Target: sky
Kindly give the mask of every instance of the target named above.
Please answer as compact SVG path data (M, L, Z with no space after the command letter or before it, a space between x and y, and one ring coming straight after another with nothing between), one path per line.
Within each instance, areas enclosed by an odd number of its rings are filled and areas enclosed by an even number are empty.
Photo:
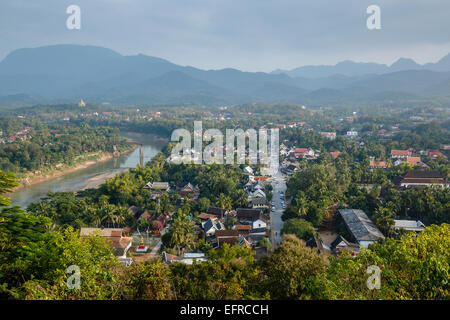
M234 68L247 71L260 71L269 72L276 69L291 69L306 65L333 65L344 60L391 64L401 57L411 58L420 63L435 62L450 52L450 1L444 0L188 0L0 0L0 60L15 49L57 44L77 44L103 46L125 55L143 54L163 58L180 65L188 65L204 69ZM66 10L69 5L78 5L81 10L81 30L69 30L66 26L67 15ZM381 30L369 30L365 24L369 15L366 11L369 5L378 5L381 10Z

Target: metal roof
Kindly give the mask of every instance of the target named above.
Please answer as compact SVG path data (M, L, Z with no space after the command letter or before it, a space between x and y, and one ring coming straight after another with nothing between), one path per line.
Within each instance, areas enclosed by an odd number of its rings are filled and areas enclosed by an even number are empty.
M379 239L384 239L383 235L371 220L367 216L364 211L357 209L340 209L339 212L343 218L349 230L358 242L363 241L376 241Z
M409 220L394 220L395 224L395 229L399 229L402 228L406 230L417 231L421 231L426 228L425 227L425 226L421 221Z

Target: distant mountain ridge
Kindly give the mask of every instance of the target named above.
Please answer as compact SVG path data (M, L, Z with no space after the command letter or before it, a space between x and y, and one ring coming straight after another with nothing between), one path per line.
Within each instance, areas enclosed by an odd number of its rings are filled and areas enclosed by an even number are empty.
M400 58L390 66L385 64L357 62L347 60L347 61L340 62L335 65L328 65L306 66L300 67L290 70L282 70L278 69L272 72L272 74L285 74L295 78L296 77L316 78L327 77L335 75L356 76L360 76L370 74L382 74L392 72L414 70L426 70L442 72L450 71L450 54L449 54L436 63L429 63L422 65L418 64L412 59Z
M374 63L359 63L351 61L345 61L333 66L306 66L286 72L245 72L230 68L218 70L204 70L189 66L181 66L160 58L143 55L124 56L110 49L92 46L68 45L56 45L36 48L15 50L0 62L0 105L77 101L82 98L90 102L105 102L131 104L186 103L217 104L233 104L249 102L316 104L381 102L395 100L405 100L418 98L450 96L450 54L438 62L420 65L410 59L400 59L390 66Z

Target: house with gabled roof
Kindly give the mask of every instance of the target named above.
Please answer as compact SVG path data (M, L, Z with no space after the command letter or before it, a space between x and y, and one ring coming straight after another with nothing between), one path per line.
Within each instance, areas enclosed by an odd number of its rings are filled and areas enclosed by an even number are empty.
M337 159L341 153L340 151L332 151L334 152L330 152L331 156L332 156L333 160Z
M170 187L168 182L149 182L142 188L146 189L160 191L164 191L166 192L170 190Z
M238 223L236 223L233 227L233 229L238 231L238 233L243 235L247 235L249 234L251 230L251 226L250 225L246 225Z
M306 246L317 250L317 254L329 254L331 253L331 249L325 244L323 242L318 235L314 234L307 242L306 240Z
M359 245L365 248L368 248L369 244L376 243L379 239L384 239L384 235L381 232L375 225L368 217L364 211L357 209L340 209L339 212L343 219L346 226L349 231L353 236Z
M113 251L114 255L119 259L119 261L125 265L131 265L131 258L127 258L127 252L131 246L133 238L125 236L125 231L121 228L80 228L80 236L83 240L89 237L98 235L99 236L106 240L106 241L110 246Z
M236 216L238 221L242 223L247 223L251 225L252 226L252 230L260 228L267 228L267 221L263 218L262 211L261 209L256 209L238 208L237 210L237 214Z
M250 191L249 197L252 198L266 198L266 195L264 191L260 189L256 189L255 191L251 192Z
M427 152L428 156L432 159L436 159L441 156L445 158L447 158L443 153L438 150L427 150Z
M328 139L333 140L336 138L336 132L320 132L320 135Z
M189 182L181 182L176 185L176 192L181 196L179 197L184 198L190 195L192 195L193 198L196 199L198 198L200 194L200 190L198 186L199 185L194 186Z
M216 231L221 230L225 230L225 228L223 224L220 220L216 218L212 219L211 218L204 222L202 223L202 227L205 233L206 238L207 237L210 237L215 235Z
M254 173L253 169L249 166L246 166L243 171L244 171L244 173L249 175L253 175Z
M400 158L404 158L406 159L407 157L412 155L412 152L409 150L391 150L391 158L394 159Z
M250 199L250 203L253 209L254 208L260 208L265 209L263 208L268 208L268 202L266 198L264 197L253 197Z
M291 163L284 165L281 169L282 173L289 175L291 175L299 170L299 166L298 165L293 163Z
M151 191L152 192L151 196L151 200L155 200L159 199L162 195L170 190L170 187L168 182L148 182L143 188Z
M199 263L204 262L208 260L205 254L203 253L186 253L185 252L183 256L178 256L171 254L167 253L164 251L161 255L161 259L163 263L170 264L175 263L177 262L189 265L192 265L194 262Z
M394 220L395 225L394 226L395 230L398 230L403 229L407 231L411 231L420 232L424 230L425 229L425 225L419 220Z
M416 157L408 156L406 160L409 163L414 166L422 166L423 164L420 157Z
M215 234L215 238L219 247L220 245L220 241L229 243L232 242L237 243L239 240L239 236L240 238L239 232L236 230L217 230Z
M370 168L373 169L384 169L388 167L388 166L387 162L383 161L378 161L370 160Z
M339 235L330 245L330 250L331 248L332 252L336 254L341 252L344 250L349 250L351 251L353 256L355 256L359 253L359 249L360 249L359 245L354 243L351 243L345 239L342 235Z
M212 215L207 213L201 213L196 217L199 219L203 221L207 221L209 219L213 219L218 217L216 215Z
M410 170L407 174L400 179L399 183L401 187L407 188L412 187L435 186L449 187L448 183L440 173L436 171L420 170Z
M217 232L216 230L215 238L212 242L214 248L219 248L223 246L223 244L227 243L231 246L237 244L238 244L247 248L250 249L253 247L251 245L245 237L236 230L218 230Z
M213 215L220 219L222 219L226 216L227 212L227 210L222 208L216 207L212 207L211 205L207 210L207 214Z

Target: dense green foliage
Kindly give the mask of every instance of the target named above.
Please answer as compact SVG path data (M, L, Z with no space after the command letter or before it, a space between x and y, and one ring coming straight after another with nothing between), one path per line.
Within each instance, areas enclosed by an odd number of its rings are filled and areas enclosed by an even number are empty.
M37 120L27 122L5 117L0 120L0 129L3 133L4 140L7 140L14 136L16 141L0 144L0 169L6 171L18 173L23 173L46 169L51 169L63 165L74 165L78 159L82 158L87 154L97 154L103 152L114 152L111 142L120 140L118 129L106 127L91 127L85 124L79 126L58 124L54 124L48 125ZM23 131L26 126L30 127L27 131L19 134L18 133Z
M292 234L296 236L297 238L302 239L306 241L312 237L314 235L315 231L313 225L309 222L303 219L299 218L294 218L286 221L281 231L282 236L283 235L287 235Z

